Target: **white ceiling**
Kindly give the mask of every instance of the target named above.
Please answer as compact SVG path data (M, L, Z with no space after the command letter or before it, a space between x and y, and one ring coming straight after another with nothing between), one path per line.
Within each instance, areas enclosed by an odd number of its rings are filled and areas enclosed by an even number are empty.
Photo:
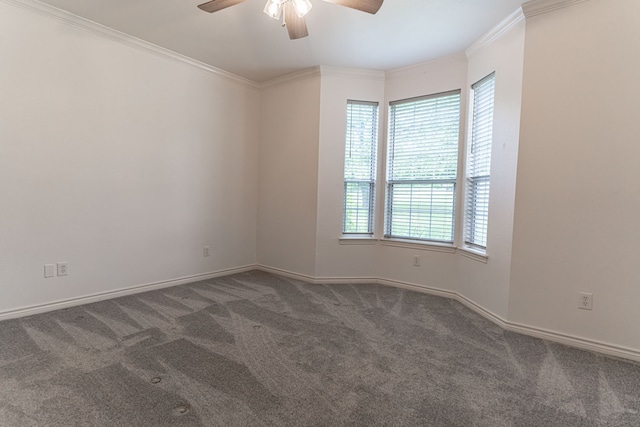
M377 14L372 15L318 0L312 0L313 8L306 18L310 37L292 41L279 23L261 12L267 0L247 0L243 3L211 14L202 11L196 6L207 0L40 0L48 4L240 76L260 82L316 65L384 70L391 70L461 52L503 19L520 7L524 0L386 0Z

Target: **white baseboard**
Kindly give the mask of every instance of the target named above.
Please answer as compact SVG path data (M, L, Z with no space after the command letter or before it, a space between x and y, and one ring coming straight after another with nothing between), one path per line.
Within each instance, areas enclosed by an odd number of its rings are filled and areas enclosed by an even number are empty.
M316 284L319 283L316 279L311 276L298 273L291 272L286 270L267 266L260 264L256 264L254 269L268 273L278 275L297 280L299 280Z
M378 279L373 277L314 277L307 275L292 272L287 270L271 267L265 265L257 264L254 269L282 276L315 284L367 284L378 283Z
M80 297L57 301L49 303L31 306L0 312L0 321L10 319L28 316L37 314L105 300L175 286L228 275L250 271L256 269L256 265L248 265L246 266L220 270L212 272L145 284L136 285L111 291L92 294Z
M456 300L462 304L505 330L530 336L601 354L640 362L640 350L633 349L562 333L517 323L509 321L456 292L422 285L383 278L361 277L345 277L317 278L263 265L257 265L256 269L278 275L317 284L350 284L373 283L390 286L424 293Z
M640 362L640 351L638 350L603 342L584 338L562 333L520 324L513 322L507 322L504 329L514 332L554 342L581 349L611 356Z
M373 282L383 285L410 290L414 291L442 297L446 298L455 299L457 295L455 292L426 286L383 278L373 280L375 281Z
M491 311L483 307L475 302L460 294L456 293L455 299L462 304L473 311L477 313L504 329L507 329L508 321L502 317Z
M49 303L0 312L0 320L12 319L100 301L199 281L254 270L258 270L314 284L380 284L414 291L456 300L470 309L506 330L606 355L640 362L640 350L633 349L553 331L508 321L457 292L406 282L383 278L365 277L316 277L258 264L253 264L240 267L215 271L207 273L140 285Z
M425 293L451 298L456 300L467 307L495 324L505 330L542 339L577 348L616 357L633 360L640 362L640 351L599 341L553 331L509 321L456 292L444 291L414 284L403 284L398 286L399 282L383 280L379 280L378 283L391 285L414 290Z

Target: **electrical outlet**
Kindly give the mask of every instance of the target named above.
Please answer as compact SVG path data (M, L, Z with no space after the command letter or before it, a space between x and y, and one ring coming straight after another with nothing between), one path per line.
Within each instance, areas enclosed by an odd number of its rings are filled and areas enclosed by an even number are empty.
M421 263L420 256L416 255L415 255L414 254L413 262L413 266L420 266L420 261Z
M56 265L54 264L45 264L44 267L44 277L47 278L51 278L56 276Z
M593 294L591 293L580 293L579 296L579 303L578 308L581 309L588 310L592 310L593 306Z
M67 276L68 274L68 262L58 262L57 265L57 276Z
M210 246L204 246L203 249L203 256L205 257L209 257L210 255Z

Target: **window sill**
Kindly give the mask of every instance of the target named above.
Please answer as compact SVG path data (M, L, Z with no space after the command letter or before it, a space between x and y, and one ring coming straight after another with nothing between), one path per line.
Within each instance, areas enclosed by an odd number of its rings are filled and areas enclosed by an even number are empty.
M455 253L457 248L452 244L429 242L420 242L408 240L394 239L382 239L381 241L382 245L386 246L399 247L413 249L432 251L446 253Z
M461 247L463 248L459 248L459 252L461 255L479 262L485 263L485 265L488 261L488 257L486 253L473 249L466 247Z
M379 239L375 238L371 236L344 236L344 235L339 238L340 245L374 245L378 243Z

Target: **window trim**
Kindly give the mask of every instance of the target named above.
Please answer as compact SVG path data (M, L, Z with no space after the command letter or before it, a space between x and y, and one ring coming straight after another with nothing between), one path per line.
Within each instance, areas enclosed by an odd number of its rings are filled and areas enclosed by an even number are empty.
M430 251L453 254L459 249L454 243L443 243L436 241L419 240L395 238L383 237L385 238L379 239L380 243L384 246L404 248L419 250Z
M479 251L470 247L464 246L458 248L459 253L463 256L467 258L487 264L489 258L486 252Z
M371 235L355 234L346 234L348 235L343 234L338 238L340 245L376 245L380 240Z
M384 170L385 176L383 218L381 244L387 246L394 246L430 250L441 252L455 253L457 249L456 242L458 218L458 201L460 173L459 167L462 131L462 120L463 92L460 88L431 94L390 101L388 105L387 116L387 129L385 159L386 166ZM456 156L457 156L455 177L448 179L420 180L389 180L389 164L391 156L389 151L392 146L391 142L393 130L392 122L394 118L391 112L393 106L450 96L458 95L458 118L457 122L458 132L456 140ZM437 184L448 183L453 184L453 191L451 215L451 240L425 239L393 235L389 235L391 212L390 198L390 185L397 184L407 184L409 183Z
M471 95L469 101L469 111L468 115L469 119L464 172L463 183L464 187L463 198L464 196L462 212L463 216L462 239L461 254L480 261L486 262L487 258L487 250L489 223L488 225L489 202L491 183L491 146L493 142L493 118L495 110L495 81L496 73L494 71L487 75L471 85ZM489 174L474 176L469 176L471 164L472 150L476 141L474 139L475 134L474 129L476 123L475 119L476 113L476 96L475 91L477 87L482 85L490 80L494 81L493 82L492 102L490 111L491 117L491 133L489 145ZM473 207L477 204L470 202L470 198L477 198L477 192L472 190L472 186L479 182L486 182L488 187L487 200L487 223L485 233L485 246L470 240L470 233L475 236L475 231L471 231L470 203Z
M364 238L368 239L372 239L375 233L376 225L376 195L378 184L377 172L378 168L379 133L380 121L380 113L379 109L380 103L376 101L366 101L347 99L345 131L343 173L343 192L342 215L341 234L342 238L349 239L355 238L357 240ZM346 153L349 141L347 137L350 135L349 122L349 107L352 105L357 105L375 107L374 113L375 119L372 136L371 159L371 170L370 179L359 179L349 180L346 176L347 172L346 165L347 158ZM348 184L369 184L368 232L359 231L351 232L346 231L347 206L346 204L347 188Z

